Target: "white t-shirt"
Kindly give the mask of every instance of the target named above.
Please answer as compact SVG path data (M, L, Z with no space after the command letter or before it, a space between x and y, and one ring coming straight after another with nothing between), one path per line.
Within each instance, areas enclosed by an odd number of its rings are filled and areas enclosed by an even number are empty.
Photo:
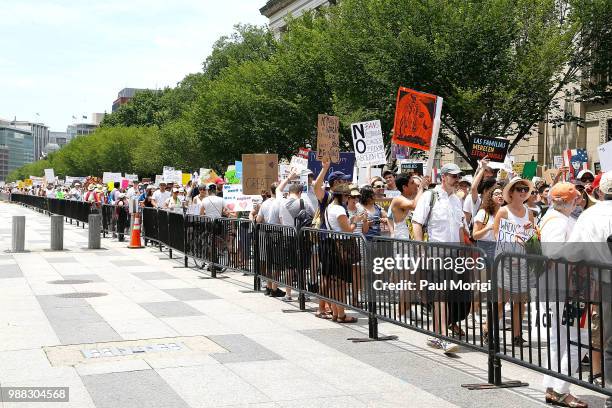
M165 202L164 204L164 208L172 209L181 208L182 208L182 202L180 199L180 197L176 197L176 202L173 197L169 197Z
M56 198L56 193L54 189L50 189L52 190L46 190L46 197L49 198Z
M477 221L481 223L484 223L486 213L484 209L480 209L475 216L473 220L475 226L475 222ZM484 236L479 239L481 241L488 241L495 242L496 240L493 234L493 230L489 230ZM492 227L494 223L494 219L495 217L489 214L487 223L485 227L491 226Z
M215 219L223 216L224 201L222 197L214 196L207 196L202 200L202 204L204 207L205 212L205 216Z
M300 199L289 197L291 198L281 199L279 202L279 217L282 225L289 226L295 226L295 219L294 215L297 216L300 211ZM301 198L304 204L304 209L310 214L314 217L314 210L311 205L307 198Z
M199 215L200 211L203 201L206 197L202 198L198 195L191 200L191 204L189 206L188 213L191 214Z
M326 224L327 222L328 229L337 232L342 232L342 228L340 226L338 219L341 215L348 215L344 207L335 203L328 206L326 210L325 219Z
M279 200L275 198L269 198L262 203L260 208L259 213L264 219L264 223L275 224L280 224L279 208L278 204Z
M466 196L466 197L463 202L463 211L467 213L472 215L472 218L474 218L478 212L481 205L481 199L479 194L475 203L472 200L472 198L471 193Z
M161 190L158 190L153 193L153 198L157 204L157 207L162 208L164 204L171 196L171 192L167 190L162 193Z
M545 243L556 243L567 242L576 223L576 220L561 213L553 208L550 208L543 217L539 224L542 246L544 255L548 255L546 249L547 249ZM558 245L556 246L551 246L552 250L558 249Z

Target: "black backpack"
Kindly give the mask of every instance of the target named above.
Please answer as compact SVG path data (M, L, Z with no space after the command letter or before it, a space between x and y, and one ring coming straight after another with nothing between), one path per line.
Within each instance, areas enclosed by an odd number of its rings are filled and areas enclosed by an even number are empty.
M294 225L298 231L305 227L311 227L313 222L313 217L305 208L303 199L300 199L300 210L294 220Z

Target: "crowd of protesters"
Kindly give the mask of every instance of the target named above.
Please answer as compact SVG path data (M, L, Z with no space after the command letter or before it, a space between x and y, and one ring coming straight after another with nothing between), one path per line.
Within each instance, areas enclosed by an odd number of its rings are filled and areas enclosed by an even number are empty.
M559 245L546 247L546 243L605 242L612 236L612 172L594 175L590 170L582 170L573 181L565 181L569 169L562 167L550 185L537 176L530 180L510 174L503 179L484 157L472 177L466 177L456 164L443 165L438 183L415 173L397 174L387 169L380 177L372 177L366 185L351 184L352 177L339 171L329 172L330 162L323 162L321 171L317 176L308 170L292 172L286 179L270 185L250 212L241 214L228 211L222 195L224 181L221 177L213 183L203 184L191 180L185 187L172 183L146 184L133 181L125 189L117 182L112 189L102 184L45 185L5 191L53 198L79 200L97 205L106 204L126 207L133 199L139 207L158 208L217 219L223 217L244 217L256 223L301 227L308 226L336 233L363 234L366 244L376 237L385 236L399 240L424 241L435 243L476 245L492 260L502 252L525 252L524 245L518 245L515 239L505 243L499 227L505 220L520 226L526 239L537 234L542 244L542 255L559 258ZM339 268L337 262L315 261L316 255L330 248L324 240L311 248L311 260L305 262L310 270L309 292L324 293L333 285L340 286L332 299L320 300L316 317L342 323L356 323L358 318L346 314L344 305L358 302L361 294L355 293L363 268L362 255L357 255L348 267ZM500 287L497 307L500 317L505 306L510 305L512 324L512 345L524 347L523 324L525 311L529 304L529 292L539 278L518 261L518 265L510 266L525 273L502 272L498 278ZM485 342L489 340L487 324L479 319L481 305L471 299L472 293L466 292L467 302L472 305L465 310L458 310L449 302L429 302L434 315L433 329L438 333L463 334L458 323L469 316L480 324ZM599 319L604 322L602 352L592 352L593 382L597 383L605 366L606 386L612 378L612 318L609 305L603 305ZM550 340L552 371L576 371L583 356L563 337L559 339ZM588 406L569 393L569 383L557 378L545 376L546 400L563 406L584 407ZM291 287L281 291L271 275L265 289L266 295L292 301ZM428 346L447 352L455 351L458 345L439 338L428 339ZM258 255L262 262L262 275L265 280L267 264L281 248L265 248ZM602 299L612 299L610 275L602 278ZM590 255L589 261L612 264L612 252ZM314 282L314 270L321 269L320 282ZM250 239L247 231L238 233L238 239ZM307 185L299 184L299 175L307 177ZM566 330L553 326L553 330L565 334ZM287 269L294 275L295 264Z

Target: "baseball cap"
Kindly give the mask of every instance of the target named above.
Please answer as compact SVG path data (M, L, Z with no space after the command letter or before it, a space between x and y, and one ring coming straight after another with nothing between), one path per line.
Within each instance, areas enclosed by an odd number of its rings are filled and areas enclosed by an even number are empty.
M180 187L178 190L178 192L185 192L184 188Z
M179 191L179 189L177 188L173 188L172 191L174 194L175 192L178 193Z
M339 171L334 171L328 176L327 181L330 184L335 181L340 180L348 181L352 179L352 177L348 175L345 175L343 172Z
M219 177L215 180L215 184L225 184L225 182L223 178Z
M593 178L594 176L593 172L587 169L582 169L578 174L577 178L580 179L585 175L588 174L590 174Z
M579 193L574 184L567 182L561 182L554 185L551 189L549 193L550 197L554 199L561 199L566 202L570 202L576 198L579 194Z
M612 195L612 171L607 171L609 172L604 173L601 176L599 183L599 190L605 195Z
M440 171L440 174L453 174L455 175L462 174L462 172L458 165L454 163L450 163L443 166Z

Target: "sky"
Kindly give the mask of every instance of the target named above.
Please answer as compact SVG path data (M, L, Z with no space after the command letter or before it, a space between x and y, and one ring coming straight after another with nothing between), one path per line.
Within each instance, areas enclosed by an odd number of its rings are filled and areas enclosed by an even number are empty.
M112 103L122 88L156 88L173 87L187 74L201 71L202 63L211 52L213 44L220 36L231 34L236 23L266 24L267 20L257 10L265 4L264 0L0 0L0 118L43 122L53 131L65 131L75 115L80 123L90 121L92 112L111 112Z

